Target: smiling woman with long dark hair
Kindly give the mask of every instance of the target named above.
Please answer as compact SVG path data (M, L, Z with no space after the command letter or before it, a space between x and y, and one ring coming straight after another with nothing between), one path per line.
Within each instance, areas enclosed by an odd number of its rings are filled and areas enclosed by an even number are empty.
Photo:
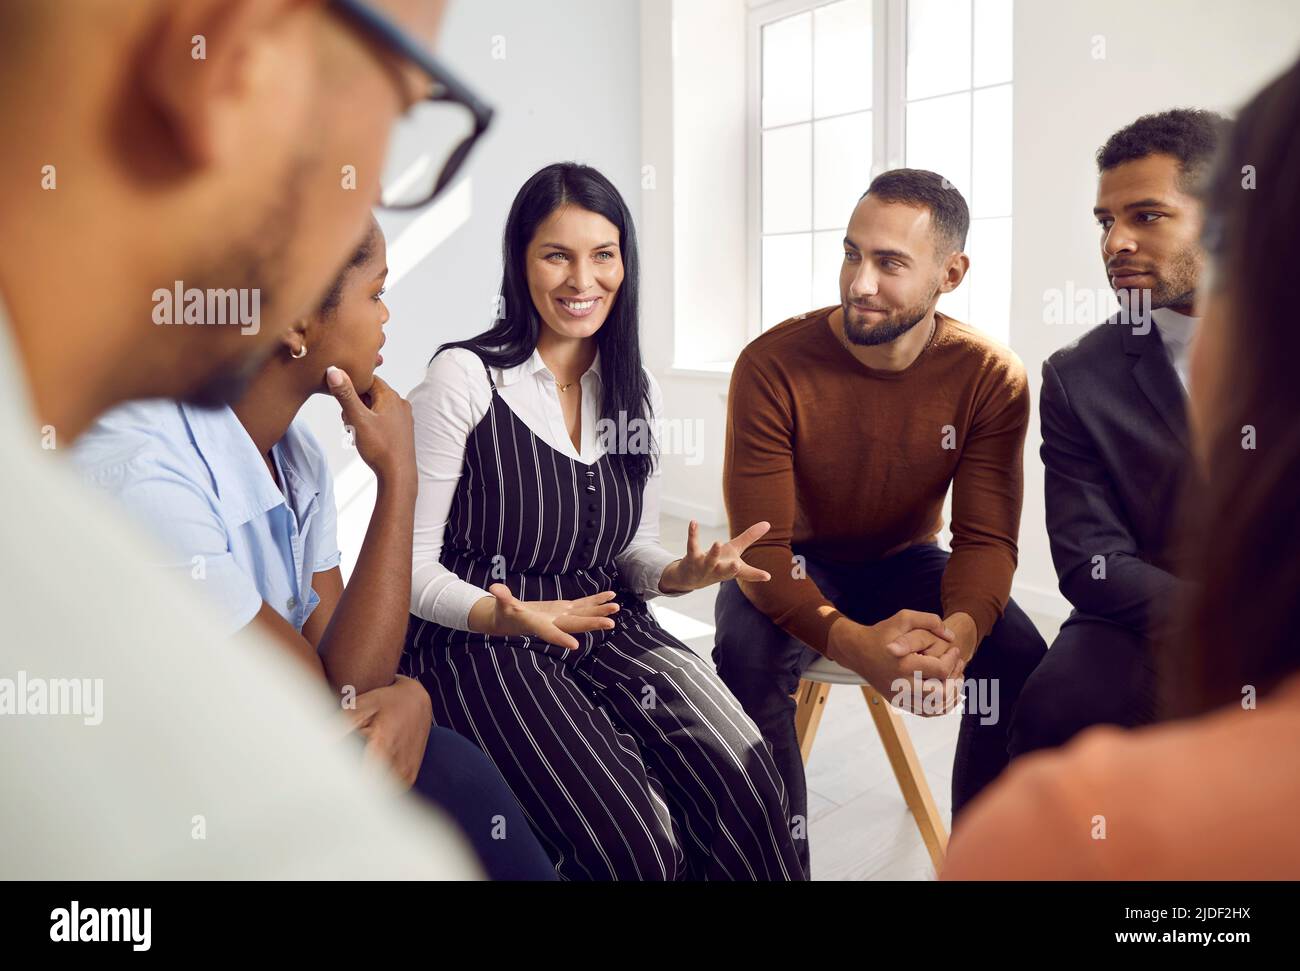
M475 740L505 775L563 879L802 879L782 783L761 735L710 667L656 623L644 601L657 595L682 593L739 575L760 582L768 575L743 563L741 554L768 526L760 522L731 541L701 551L692 522L685 555L677 558L658 543L659 475L654 433L662 402L658 386L643 367L638 341L638 249L631 215L613 184L591 167L562 162L539 171L520 189L508 217L503 248L504 271L497 322L479 337L442 346L412 396L420 477L413 560L412 614L402 669L429 688L436 722Z
M581 356L600 354L599 417L612 422L648 421L650 413L650 378L643 368L639 339L639 256L633 221L617 189L595 170L578 166L554 165L536 174L517 196L507 224L503 247L503 275L497 324L472 339L442 345L439 354L455 347L470 350L489 366L511 370L530 359L540 340L554 345L542 328L544 318L587 339ZM613 245L594 254L593 286L582 293L596 302L590 309L571 310L571 298L541 289L546 284L541 274L529 274L527 255L536 231L565 203L587 214L584 218L594 228L612 227L623 240L605 240ZM646 451L618 456L633 477L643 482L650 474L652 458ZM567 269L572 254L551 246L537 256L552 268ZM510 313L512 307L525 312Z

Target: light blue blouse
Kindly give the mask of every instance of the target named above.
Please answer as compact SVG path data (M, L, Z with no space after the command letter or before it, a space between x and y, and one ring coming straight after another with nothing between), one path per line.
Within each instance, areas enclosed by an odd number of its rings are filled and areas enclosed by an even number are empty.
M161 541L160 564L189 576L199 594L213 603L226 620L222 633L232 633L250 623L265 601L299 632L320 600L312 587L313 575L336 567L340 560L332 480L322 448L299 419L271 451L284 492L277 488L259 451L230 407L210 409L158 400L129 403L104 415L73 447L73 459L90 483L113 494Z

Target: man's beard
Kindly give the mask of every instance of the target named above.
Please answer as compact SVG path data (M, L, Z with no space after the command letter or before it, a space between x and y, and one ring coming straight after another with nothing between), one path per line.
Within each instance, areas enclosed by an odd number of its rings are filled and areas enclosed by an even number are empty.
M877 346L890 343L898 339L915 327L929 314L929 299L923 303L891 313L873 326L852 319L853 307L845 301L843 305L844 331L846 339L852 343L861 346Z
M253 356L245 356L227 365L204 381L200 386L189 390L180 396L182 401L200 408L217 409L230 405L242 398L252 381L279 348L278 342L265 345L261 352Z
M1202 269L1203 260L1199 248L1195 245L1190 245L1174 256L1165 273L1156 275L1156 282L1150 289L1150 309L1159 309L1168 307L1189 306L1194 302L1194 296Z
M248 342L248 349L238 356L225 361L214 371L207 374L198 386L183 391L176 397L185 402L203 408L220 408L239 400L255 376L280 347L279 342L262 333L276 316L276 292L286 273L286 255L292 251L291 242L297 234L303 206L302 199L303 186L314 163L310 156L304 155L294 163L277 196L277 202L247 239L230 247L232 255L223 266L203 272L202 278L217 282L220 288L235 286L259 290L259 330L253 335L239 334L234 340ZM235 329L221 326L218 330Z

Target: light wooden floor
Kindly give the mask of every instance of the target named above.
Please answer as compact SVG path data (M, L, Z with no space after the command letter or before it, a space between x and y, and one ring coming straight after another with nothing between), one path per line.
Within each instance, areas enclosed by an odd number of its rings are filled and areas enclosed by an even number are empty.
M842 686L832 688L807 769L809 796L809 834L814 880L933 879L931 864L913 820L903 800L861 694L856 687ZM950 776L960 716L955 713L933 719L905 715L907 726L941 812L950 826ZM710 663L714 629L713 609L716 586L677 598L655 600L655 613L665 627ZM660 523L663 545L674 551L685 548L687 522L665 515ZM1053 619L1031 615L1049 644L1058 626ZM701 541L706 544L723 537L724 530L701 527Z

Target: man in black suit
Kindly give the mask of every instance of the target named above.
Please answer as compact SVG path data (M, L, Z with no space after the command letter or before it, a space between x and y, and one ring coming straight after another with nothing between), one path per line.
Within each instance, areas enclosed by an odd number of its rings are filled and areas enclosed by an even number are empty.
M1145 116L1113 135L1097 154L1099 181L1095 215L1101 228L1101 250L1111 285L1124 309L1051 357L1044 363L1040 406L1048 533L1061 591L1074 608L1048 653L1024 686L1009 733L1011 756L1062 744L1083 729L1096 724L1141 725L1155 718L1155 684L1150 651L1182 582L1173 574L1173 537L1176 507L1189 450L1185 405L1188 347L1197 324L1196 290L1203 259L1199 243L1202 215L1194 184L1211 160L1225 119L1211 112L1181 109Z

